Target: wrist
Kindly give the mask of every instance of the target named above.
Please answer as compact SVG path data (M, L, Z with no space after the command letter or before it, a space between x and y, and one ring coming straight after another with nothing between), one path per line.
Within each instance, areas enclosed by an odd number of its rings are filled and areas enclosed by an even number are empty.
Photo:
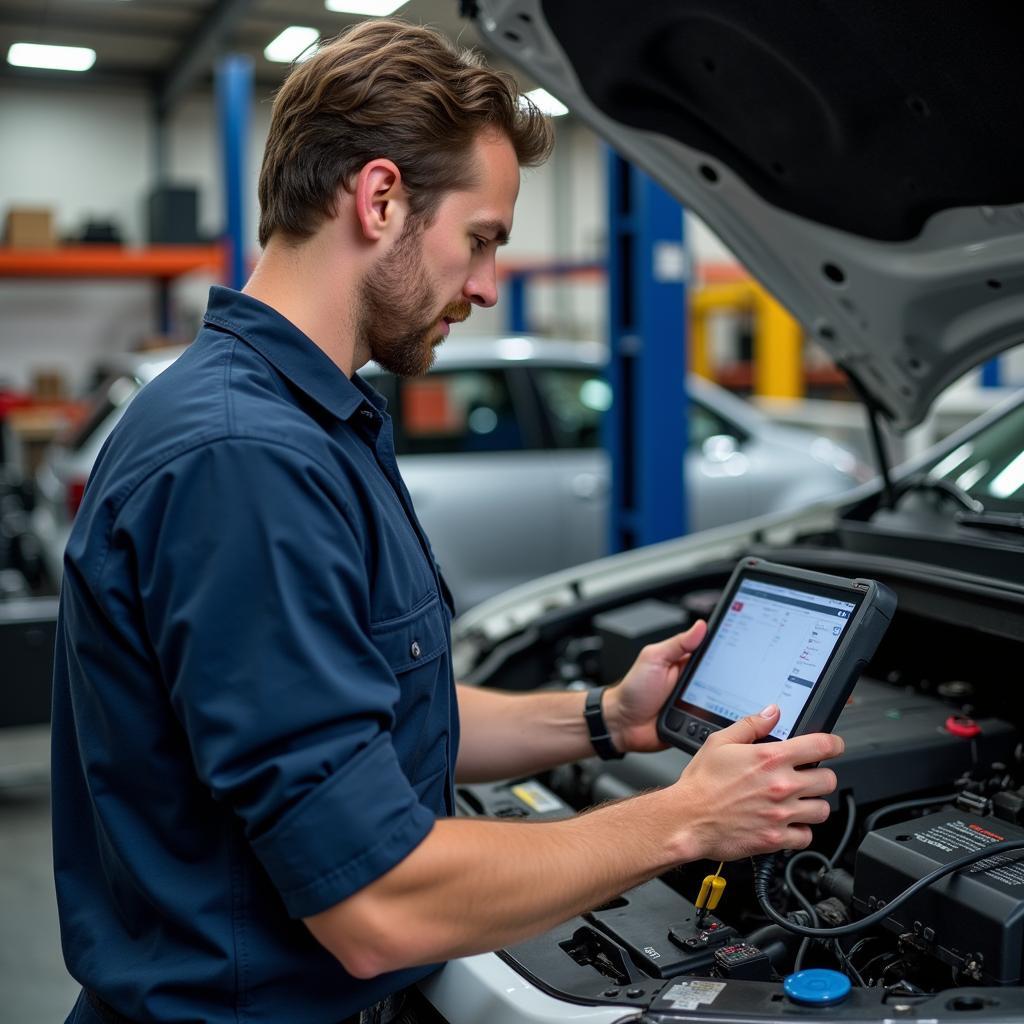
M658 836L658 844L663 851L664 863L661 870L667 870L674 867L706 858L707 854L698 828L693 827L690 808L685 800L681 800L675 785L639 795L635 800L640 805L644 805L654 834Z
M617 750L622 753L630 752L631 748L628 743L626 725L621 698L621 682L605 687L602 700L602 709L609 737Z

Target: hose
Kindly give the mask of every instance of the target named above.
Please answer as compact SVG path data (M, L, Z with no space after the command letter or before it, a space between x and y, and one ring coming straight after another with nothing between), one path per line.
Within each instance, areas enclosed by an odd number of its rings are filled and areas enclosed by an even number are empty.
M885 905L863 919L843 925L827 928L802 926L790 921L770 904L770 888L774 873L774 864L771 857L754 857L754 881L755 895L762 910L772 921L795 934L810 938L821 938L828 939L855 933L882 923L897 908L921 891L942 878L976 862L1008 852L1024 849L1024 839L1000 841L979 850L971 851L935 869L919 879Z

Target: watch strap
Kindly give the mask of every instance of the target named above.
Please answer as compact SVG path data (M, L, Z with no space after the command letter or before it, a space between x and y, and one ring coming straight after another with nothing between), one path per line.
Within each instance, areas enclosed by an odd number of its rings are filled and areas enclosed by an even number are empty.
M595 752L602 760L613 760L623 758L624 754L616 748L611 738L602 710L602 700L606 687L597 687L589 690L586 697L584 709L584 716L588 729L590 739Z

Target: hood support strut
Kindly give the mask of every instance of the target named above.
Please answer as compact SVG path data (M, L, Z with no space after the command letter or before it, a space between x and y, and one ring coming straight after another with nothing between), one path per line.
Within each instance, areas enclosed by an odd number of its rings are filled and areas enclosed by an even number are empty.
M890 472L891 467L879 419L884 413L880 405L863 386L858 378L844 367L852 387L865 407L876 462L882 481L884 507L891 509L895 507L896 498Z

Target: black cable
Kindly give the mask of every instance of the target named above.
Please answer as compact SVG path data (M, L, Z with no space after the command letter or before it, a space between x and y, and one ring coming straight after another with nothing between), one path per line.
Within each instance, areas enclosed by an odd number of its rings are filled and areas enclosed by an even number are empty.
M940 879L962 868L982 860L1008 852L1024 849L1024 839L997 842L983 849L971 851L930 872L918 880L875 912L855 922L829 928L806 927L790 921L769 903L769 891L774 872L774 866L770 857L754 857L754 881L756 898L765 914L774 922L796 934L811 938L833 938L842 935L853 934L883 922L896 907L900 906L919 892Z
M850 957L842 948L841 943L841 939L837 938L832 944L833 949L839 962L849 974L853 976L858 985L862 987L867 987L863 978L854 966ZM807 939L803 941L811 941Z
M816 851L805 850L794 855L786 864L784 875L786 884L792 894L806 911L811 914L816 913L814 906L797 888L794 871L797 864L802 861L809 859L817 859L827 869L832 866L829 858Z
M899 958L899 954L892 951L886 951L870 959L862 969L866 976L869 969L876 963L888 958L888 963L886 963L878 977L878 981L884 981L884 973L894 964L900 962Z
M907 810L954 801L959 794L953 793L946 795L902 801L880 808L867 817L864 822L864 829L866 833L873 831L879 820L884 817L902 810Z
M829 868L835 866L844 852L852 837L856 821L856 802L852 793L846 793L847 809L847 820L844 832L836 849L829 860Z
M807 850L797 853L789 859L786 865L784 875L786 884L790 892L808 914L812 927L818 927L820 922L817 912L814 906L800 891L796 884L795 873L795 866L804 859L819 859L827 870L831 865L829 859L819 852ZM804 958L812 940L805 937L801 942L794 961L794 971L801 970Z
M874 936L868 936L857 941L850 950L847 955L851 960L865 945L873 941L879 941L881 936L876 935Z
M851 792L846 796L847 812L847 819L844 831L836 850L830 859L819 852L809 850L796 853L787 863L785 870L785 881L791 893L810 916L812 927L818 927L819 919L815 908L798 889L795 879L795 866L806 859L818 859L826 870L831 869L845 850L853 834L856 821L856 802ZM794 962L794 970L800 971L811 941L811 938L804 938L799 947Z

